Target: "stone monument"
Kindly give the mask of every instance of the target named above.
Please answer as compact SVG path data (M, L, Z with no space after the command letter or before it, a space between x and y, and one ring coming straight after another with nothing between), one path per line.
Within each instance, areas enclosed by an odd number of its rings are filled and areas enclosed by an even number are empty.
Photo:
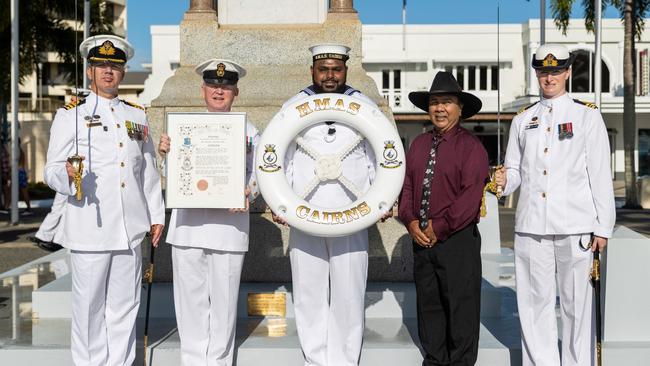
M373 80L366 74L361 62L361 23L351 0L332 0L328 9L326 0L258 0L218 1L215 9L213 0L190 0L190 7L180 25L180 66L166 82L158 98L153 101L147 112L155 142L164 129L165 113L181 111L201 111L206 109L200 93L201 78L193 72L196 65L206 59L216 57L235 60L247 69L248 74L240 83L240 94L233 107L233 111L245 111L253 123L262 131L284 102L311 83L310 68L312 61L308 48L317 43L342 43L352 48L348 63L348 83L360 90L378 104L383 112L393 121L392 113ZM289 282L291 278L288 255L288 229L275 225L264 211L264 204L257 202L251 215L250 249L246 257L242 278L242 282ZM411 243L403 226L394 218L387 222L370 228L370 252L369 281L409 281L412 276ZM168 245L163 245L157 253L156 281L171 281L171 262Z

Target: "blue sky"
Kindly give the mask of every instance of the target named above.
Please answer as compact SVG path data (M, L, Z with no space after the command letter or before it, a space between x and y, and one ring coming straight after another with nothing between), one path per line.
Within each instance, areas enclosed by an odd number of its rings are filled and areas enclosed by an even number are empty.
M179 24L189 5L189 0L129 0L127 4L128 39L134 45L136 52L134 59L130 63L132 70L141 70L140 64L151 62L150 25L158 25ZM483 23L496 23L497 11L497 0L407 0L407 23L418 24ZM402 0L354 0L354 5L363 24L386 24L402 22ZM501 23L522 23L531 18L539 18L539 0L499 0ZM576 6L571 17L582 18L584 14L580 7L582 1L576 0ZM617 9L609 8L604 13L604 17L618 17ZM547 12L547 18L551 18L550 8Z

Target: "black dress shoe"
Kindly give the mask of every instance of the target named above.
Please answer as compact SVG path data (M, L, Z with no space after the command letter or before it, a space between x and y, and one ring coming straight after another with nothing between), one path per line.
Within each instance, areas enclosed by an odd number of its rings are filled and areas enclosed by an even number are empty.
M28 239L33 242L39 247L47 251L54 252L59 250L63 248L61 245L57 244L58 243L44 241L34 236L32 236Z

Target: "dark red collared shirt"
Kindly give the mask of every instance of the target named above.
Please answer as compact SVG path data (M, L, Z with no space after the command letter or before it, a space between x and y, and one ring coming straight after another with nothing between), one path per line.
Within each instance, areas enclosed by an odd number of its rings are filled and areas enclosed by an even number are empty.
M460 126L456 126L444 134L437 151L432 184L428 217L432 222L433 229L438 241L444 241L452 234L479 220L481 201L484 187L489 178L488 158L487 153L479 140L468 131ZM413 220L418 220L425 171L431 148L433 133L429 132L417 137L411 145L406 158L406 174L399 202L399 217L406 226Z

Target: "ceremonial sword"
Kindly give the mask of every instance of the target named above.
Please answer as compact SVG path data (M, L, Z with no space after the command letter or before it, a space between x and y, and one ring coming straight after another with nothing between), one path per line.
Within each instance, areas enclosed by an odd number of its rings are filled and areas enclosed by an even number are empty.
M148 283L147 294L147 302L145 316L144 335L143 340L144 350L143 365L147 366L147 355L148 337L148 333L150 313L150 309L152 289L153 278L154 270L154 261L155 247L152 240L151 236L148 232L146 237L149 237L151 242L150 253L150 259L148 267L144 274L144 280Z
M596 342L596 366L602 366L602 327L601 304L601 300L600 293L601 295L600 272L600 253L598 249L596 249L593 254L593 262L591 276L591 280L594 291L595 302Z

